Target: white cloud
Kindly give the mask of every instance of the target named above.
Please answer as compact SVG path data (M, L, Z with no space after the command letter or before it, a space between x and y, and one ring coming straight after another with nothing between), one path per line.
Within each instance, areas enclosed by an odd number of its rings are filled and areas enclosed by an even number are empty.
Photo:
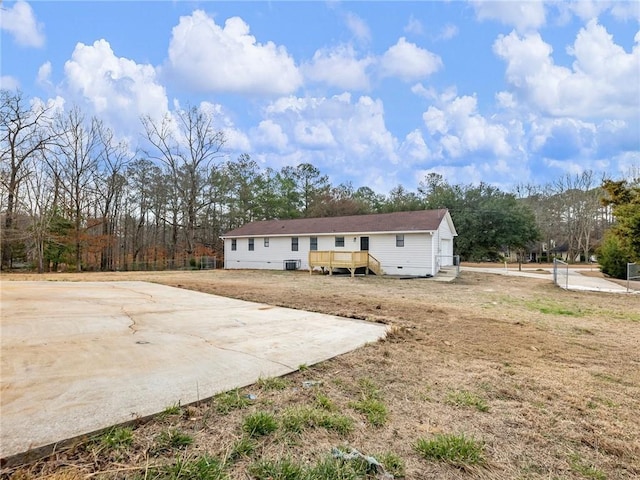
M239 129L230 127L225 127L220 130L223 132L225 140L224 148L226 151L230 151L247 152L252 150L251 143L247 135Z
M98 114L122 126L126 126L134 131L139 129L139 116L150 115L155 118L161 118L168 110L168 103L165 89L157 82L155 70L151 65L138 64L132 60L115 56L108 42L104 40L98 40L92 45L77 44L70 60L66 62L64 68L67 86L72 95L78 96L92 107L93 113Z
M255 145L262 147L273 148L271 149L283 151L287 148L289 141L288 136L283 131L281 126L271 120L262 120L253 133L251 137Z
M42 24L37 21L30 5L26 1L19 0L9 9L4 4L0 10L0 23L1 29L9 32L14 38L17 44L27 47L42 47L45 42L44 28Z
M398 77L406 81L409 81L427 77L438 70L442 67L442 61L440 57L425 49L420 48L415 44L406 41L405 37L401 37L396 44L390 47L381 58L380 63L382 76L391 77Z
M421 36L425 34L424 28L420 20L416 19L413 14L412 14L404 28L404 31L407 33L419 36Z
M520 36L515 32L499 36L494 45L494 52L507 62L506 79L520 97L532 107L546 114L556 116L574 116L582 118L604 117L625 118L637 115L637 103L640 96L640 35L636 35L636 44L631 53L625 52L623 48L613 42L613 37L593 19L578 34L573 46L566 51L575 58L571 69L555 64L552 55L552 47L543 41L539 33Z
M579 1L561 2L558 6L561 8L565 8L583 20L587 21L598 17L602 12L607 10L611 6L609 2L600 0L599 1L587 0L581 0Z
M626 2L616 1L612 3L611 10L611 14L616 18L623 21L634 20L637 22L640 22L640 7L637 2L633 1Z
M223 105L206 101L202 101L199 105L199 110L209 116L215 129L224 133L224 151L230 151L247 152L251 150L251 143L247 135L235 125L231 116L226 111ZM181 108L176 102L175 109Z
M320 149L324 149L334 147L336 143L330 128L328 124L323 121L315 120L317 121L301 120L296 123L294 129L294 137L296 142L300 144L303 148Z
M358 58L353 46L349 45L340 45L330 49L322 49L316 51L311 62L302 67L306 77L315 82L322 82L330 86L347 90L367 90L370 86L367 70L375 61L373 57Z
M475 152L485 152L497 158L506 158L512 155L513 151L509 140L510 132L507 126L489 121L477 111L477 99L473 96L460 96L450 99L447 93L440 98L440 107L430 106L424 114L423 118L426 128L438 145L438 149L444 157L455 159Z
M51 77L52 67L51 62L47 61L39 67L37 77L37 83L44 86L52 86L50 78Z
M349 93L328 97L285 97L272 102L264 111L265 116L272 124L277 124L289 140L289 150L299 150L320 169L339 167L345 171L366 168L373 162L381 164L398 163L397 141L387 129L384 120L384 109L381 101L367 96L361 96L355 101Z
M640 174L640 151L636 151L632 152L624 152L616 157L611 158L611 162L618 166L617 173L624 178L637 178Z
M0 88L2 89L11 90L15 90L19 88L20 87L20 83L18 79L14 77L10 76L9 76L4 75L0 76Z
M436 90L432 87L427 88L421 83L417 83L411 87L411 92L418 96L425 98L429 100L435 100L438 96Z
M545 7L542 1L513 1L477 0L472 2L476 15L479 20L496 20L506 25L515 27L520 32L525 32L531 30L535 30L545 25L546 21Z
M348 28L351 32L354 37L359 41L363 43L368 43L371 39L371 33L369 28L365 21L357 15L351 12L345 13L345 22Z
M419 163L428 160L431 156L431 152L420 130L417 129L407 134L400 148L400 153L403 160L403 164Z
M517 107L517 102L514 97L514 96L511 92L501 91L495 95L497 103L500 107L507 109L513 109Z
M467 165L452 166L448 165L434 165L428 169L424 170L417 170L415 173L415 179L417 183L430 173L434 173L442 175L450 185L462 184L460 185L473 184L478 184L488 178L487 171L490 170L487 165L477 164L469 164Z
M530 147L532 152L539 153L544 157L553 158L560 161L575 158L591 158L595 153L596 146L595 141L597 130L595 124L569 118L538 118L530 124Z
M442 28L440 32L437 37L439 39L444 40L448 40L456 36L459 32L459 30L457 26L453 24L447 24L442 27Z
M599 17L605 12L610 12L612 16L622 21L635 20L640 20L640 8L637 2L633 1L605 0L574 0L559 2L553 5L563 13L566 11L570 12L584 21L588 21Z
M578 175L582 174L585 170L590 170L590 167L586 161L582 160L578 162L576 161L563 161L547 158L543 159L545 165L549 167L555 168L559 170L564 173L571 175Z
M181 17L178 25L173 28L169 49L169 73L188 86L205 92L229 92L247 94L287 94L295 91L302 83L302 78L292 58L284 46L276 46L273 42L259 43L250 33L249 27L240 17L232 17L226 20L224 27L218 26L213 19L201 10L196 10L189 16Z

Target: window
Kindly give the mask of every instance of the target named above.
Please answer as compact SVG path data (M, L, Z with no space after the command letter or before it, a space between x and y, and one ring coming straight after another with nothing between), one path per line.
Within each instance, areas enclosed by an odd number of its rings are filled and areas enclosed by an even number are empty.
M345 238L343 237L335 237L335 247L344 247L345 243Z
M291 250L294 251L298 251L298 237L292 237L291 242Z
M313 251L317 251L318 249L318 241L317 237L310 237L310 250Z
M236 251L237 249L237 239L231 239L231 249L232 251Z
M404 234L397 234L396 237L396 247L404 247Z
M248 250L250 251L254 251L255 247L254 244L254 240L253 238L249 238L248 241Z
M266 237L264 239L264 247L269 247L269 239L270 238Z

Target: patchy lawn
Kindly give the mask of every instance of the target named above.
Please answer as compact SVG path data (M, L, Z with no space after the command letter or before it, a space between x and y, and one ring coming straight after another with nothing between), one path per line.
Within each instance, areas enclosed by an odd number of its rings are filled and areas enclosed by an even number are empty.
M392 324L388 339L317 365L301 365L298 372L279 379L263 379L256 384L191 406L171 406L151 421L114 429L60 448L48 458L27 465L2 469L2 478L27 479L41 477L56 479L95 478L322 479L351 478L390 478L583 479L631 479L640 476L640 312L640 298L635 296L563 291L545 280L465 272L452 284L425 279L403 280L384 278L310 275L304 272L204 271L196 272L145 272L33 275L3 275L2 280L144 280L236 298Z

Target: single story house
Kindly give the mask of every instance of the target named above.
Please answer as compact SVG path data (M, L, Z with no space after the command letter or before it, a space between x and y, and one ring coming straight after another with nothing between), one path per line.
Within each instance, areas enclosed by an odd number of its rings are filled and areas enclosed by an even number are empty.
M436 275L441 266L454 265L453 240L457 234L448 210L440 209L350 216L259 221L249 223L224 234L224 268L229 269L313 269L319 267L331 271L337 268L359 267L364 266L377 274L420 276ZM350 268L352 275L356 268Z

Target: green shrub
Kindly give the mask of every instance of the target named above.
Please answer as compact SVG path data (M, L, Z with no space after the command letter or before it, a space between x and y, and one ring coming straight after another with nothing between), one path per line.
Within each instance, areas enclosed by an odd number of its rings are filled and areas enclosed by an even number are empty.
M631 262L631 255L623 246L617 236L609 234L605 238L603 243L598 251L598 262L603 273L612 277L620 279L626 279L627 271L627 263Z

